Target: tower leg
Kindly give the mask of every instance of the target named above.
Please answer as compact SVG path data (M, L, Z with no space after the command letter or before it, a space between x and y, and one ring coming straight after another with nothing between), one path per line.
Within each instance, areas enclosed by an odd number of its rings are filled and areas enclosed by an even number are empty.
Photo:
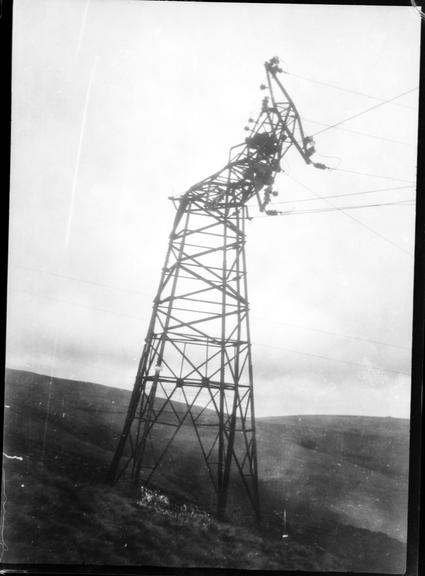
M239 486L238 495L244 492L255 515L259 513L255 435L251 349L249 331L245 255L245 207L230 204L203 214L197 202L185 202L184 209L177 214L159 287L155 300L150 324L126 420L108 475L109 481L115 481L128 471L136 482L142 481L160 486L166 476L172 477L173 446L178 445L179 434L191 424L193 437L200 450L199 454L216 496L216 513L223 519L228 506L231 486Z

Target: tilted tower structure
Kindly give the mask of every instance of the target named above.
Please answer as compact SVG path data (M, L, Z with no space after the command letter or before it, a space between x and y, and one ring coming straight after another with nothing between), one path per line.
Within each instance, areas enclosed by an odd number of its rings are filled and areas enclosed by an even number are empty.
M259 519L259 504L252 366L245 250L245 223L248 217L247 201L256 196L261 211L272 216L278 212L266 208L272 197L274 177L281 171L280 161L293 145L306 162L322 169L326 166L311 161L314 145L312 138L305 137L297 109L278 78L281 71L276 57L265 64L267 83L261 86L267 93L257 119L250 119L249 133L244 142L231 148L228 163L223 169L193 186L180 197L173 199L177 209L162 273L125 423L109 472L109 481L117 481L127 470L137 482L152 486L167 466L167 457L177 435L191 426L214 491L218 517L224 517L232 473L238 477L255 514Z

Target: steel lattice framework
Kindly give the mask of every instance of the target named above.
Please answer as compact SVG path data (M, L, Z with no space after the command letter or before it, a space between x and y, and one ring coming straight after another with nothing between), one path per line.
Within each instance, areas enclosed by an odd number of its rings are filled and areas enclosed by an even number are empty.
M232 467L241 482L255 514L259 519L259 505L252 365L245 251L245 223L248 216L246 203L256 195L261 210L272 215L277 212L265 209L273 194L272 185L280 166L280 161L293 144L308 164L314 149L312 138L305 138L297 109L277 77L280 70L276 57L265 63L267 84L260 86L269 93L263 100L262 108L256 120L250 119L249 134L244 143L231 148L228 163L223 169L193 186L182 197L173 199L177 208L166 257L124 427L109 472L109 479L116 482L125 471L130 471L136 481L151 486L161 469L164 474L165 458L175 438L185 425L192 425L216 498L217 513L220 518L225 512ZM155 430L162 429L160 443L155 441ZM282 101L276 101L273 90L278 87Z

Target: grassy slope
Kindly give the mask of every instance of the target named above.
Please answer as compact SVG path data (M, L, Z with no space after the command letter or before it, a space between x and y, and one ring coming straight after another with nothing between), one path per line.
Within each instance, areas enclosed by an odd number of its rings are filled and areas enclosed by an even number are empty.
M406 541L407 517L408 450L408 421L382 418L310 416L260 420L258 424L258 441L260 448L260 474L264 481L264 493L271 498L286 500L288 508L300 513L306 500L308 504L304 511L309 516L316 512L323 517L325 511L330 520L385 533L402 541Z
M250 529L193 518L181 513L169 514L162 510L141 508L136 504L137 496L123 486L111 488L101 482L122 424L129 398L128 392L93 384L56 380L50 385L47 377L16 371L7 371L5 453L23 455L24 461L5 460L6 493L5 540L9 547L3 558L5 562L40 562L217 566L273 569L402 571L405 546L375 529L401 538L405 523L402 512L406 491L407 469L406 447L408 427L405 421L340 417L315 417L260 419L258 423L258 439L264 508L270 517L286 503L291 536L283 542L280 538L280 527L272 524L261 534ZM172 458L180 465L175 473L181 491L175 495L188 498L203 484L202 472L193 475L196 449L188 426ZM46 411L48 403L50 415L46 429ZM198 490L207 505L206 492Z

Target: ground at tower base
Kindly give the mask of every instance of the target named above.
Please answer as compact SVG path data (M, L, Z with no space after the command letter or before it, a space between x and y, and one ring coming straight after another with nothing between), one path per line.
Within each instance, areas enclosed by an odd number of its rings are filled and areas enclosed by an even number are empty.
M198 456L189 425L164 466L163 485L143 492L123 481L111 487L104 479L126 413L130 392L100 385L57 379L18 370L7 370L5 406L4 469L4 564L57 564L84 565L207 567L248 569L400 573L405 570L409 421L404 419L345 416L293 416L258 419L259 474L263 521L262 528L256 528L244 510L249 508L241 501L230 501L228 522L218 522L209 511L209 488L197 463Z

